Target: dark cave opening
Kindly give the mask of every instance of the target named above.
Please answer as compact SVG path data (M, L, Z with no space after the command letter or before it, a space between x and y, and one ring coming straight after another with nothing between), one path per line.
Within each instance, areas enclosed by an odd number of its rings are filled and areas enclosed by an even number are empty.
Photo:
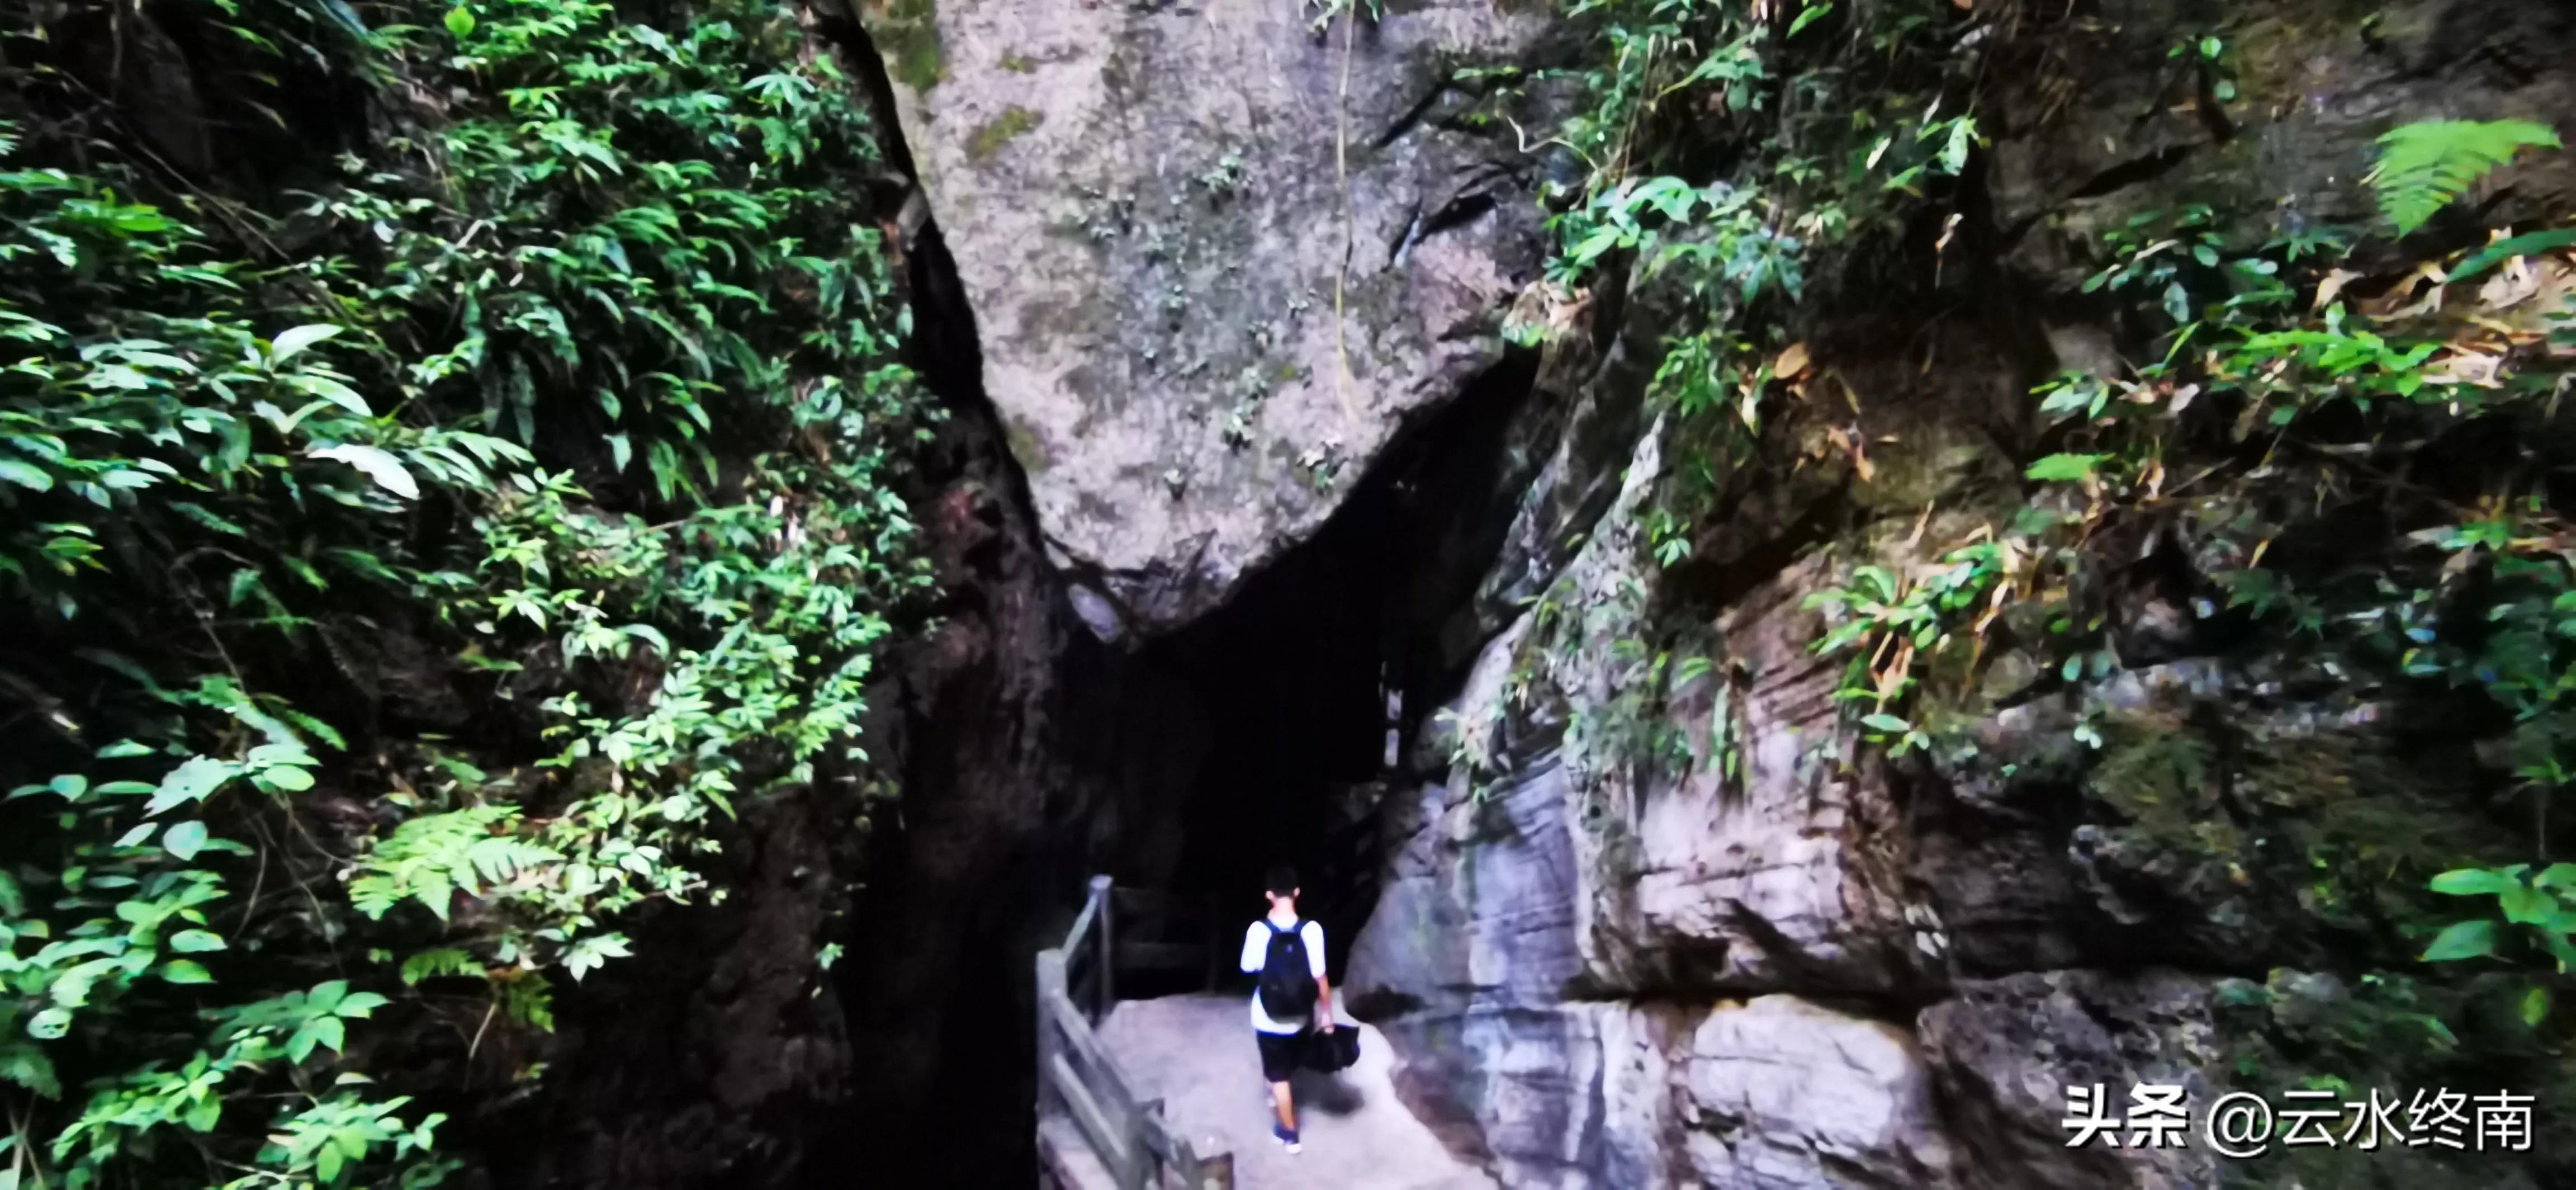
M1318 532L1254 575L1219 609L1123 660L1150 673L1196 725L1184 747L1190 764L1153 766L1167 787L1125 800L1130 807L1164 814L1114 849L1113 876L1217 907L1220 982L1235 985L1233 942L1261 910L1264 875L1274 863L1295 866L1304 890L1299 909L1325 926L1329 961L1337 979L1354 937L1374 907L1382 857L1377 811L1386 794L1404 784L1403 759L1424 711L1448 695L1463 675L1452 638L1510 519L1510 432L1534 392L1535 353L1514 352L1468 384L1456 399L1404 429ZM1185 988L1188 979L1130 982L1137 995Z
M1161 865L1144 858L1116 876L1217 905L1219 948L1261 910L1264 873L1272 864L1293 864L1307 890L1300 909L1322 922L1337 953L1368 912L1367 875L1358 870L1353 838L1365 831L1364 796L1351 796L1381 774L1388 728L1387 666L1389 628L1380 577L1390 562L1387 526L1371 517L1354 521L1256 579L1225 609L1146 649L1137 660L1175 679L1201 711L1202 752L1170 815L1179 846ZM1219 955L1219 971L1232 972L1231 956Z

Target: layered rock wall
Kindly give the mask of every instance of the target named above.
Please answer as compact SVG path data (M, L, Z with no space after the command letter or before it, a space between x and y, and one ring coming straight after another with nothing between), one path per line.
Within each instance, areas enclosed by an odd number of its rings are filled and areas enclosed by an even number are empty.
M1810 654L1825 625L1805 601L1855 561L1915 566L2011 517L2024 500L2016 466L2037 439L2028 389L2062 367L2111 371L2125 332L2109 305L2082 296L2082 239L2143 211L2208 201L2238 227L2288 229L2366 220L2370 138L2406 119L2563 116L2564 71L2502 67L2571 35L2565 15L2545 5L2392 4L2364 27L2319 4L2231 14L2138 0L1972 37L2007 83L1985 116L1995 141L1957 244L1909 290L1828 296L1804 330L1830 398L1793 413L1798 453L1751 462L1766 475L1669 570L1645 556L1645 493L1671 441L1650 428L1624 460L1627 489L1575 553L1510 576L1539 597L1493 638L1412 759L1414 792L1389 813L1389 879L1346 985L1402 1052L1407 1093L1515 1186L2206 1187L2221 1177L2209 1151L2065 1147L2068 1086L2178 1083L2205 1107L2249 1052L2230 1005L2327 1006L2354 999L2336 977L2282 974L2355 954L2305 869L2364 815L2384 829L2479 834L2474 758L2460 739L2429 740L2383 709L2284 697L2280 663L2263 647L2167 646L2084 696L2050 695L2029 658L1999 657L1966 727L1977 751L1895 764L1853 745L1832 695L1844 662ZM2200 23L2227 31L2247 95L2222 114L2194 104L2199 81L2163 51ZM2491 217L2565 209L2564 161L2536 165L2494 192ZM1706 659L1705 676L1666 683L1657 657ZM1611 351L1651 352L1652 328L1629 327ZM2100 749L2073 742L2079 722L2111 726ZM2508 1185L2539 1175L2510 1163L2489 1171Z

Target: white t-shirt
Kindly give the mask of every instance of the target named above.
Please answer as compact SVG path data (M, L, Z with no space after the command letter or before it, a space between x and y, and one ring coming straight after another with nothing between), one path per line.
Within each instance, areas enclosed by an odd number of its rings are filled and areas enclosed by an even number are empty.
M1241 971L1256 974L1265 967L1272 927L1264 919L1255 921L1248 927L1239 964ZM1319 923L1307 919L1299 927L1298 934L1303 943L1312 977L1318 980L1325 979L1326 967L1323 935ZM1312 1023L1311 1015L1288 1022L1276 1021L1264 1011L1257 988L1253 995L1250 1008L1252 1026L1256 1031L1272 1034L1294 1034L1303 1031Z

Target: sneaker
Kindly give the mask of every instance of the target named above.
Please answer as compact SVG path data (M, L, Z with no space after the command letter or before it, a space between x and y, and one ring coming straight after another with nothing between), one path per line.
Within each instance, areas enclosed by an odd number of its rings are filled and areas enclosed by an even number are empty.
M1297 1131L1274 1124L1273 1129L1274 1138L1278 1140L1289 1154L1299 1154L1302 1150Z

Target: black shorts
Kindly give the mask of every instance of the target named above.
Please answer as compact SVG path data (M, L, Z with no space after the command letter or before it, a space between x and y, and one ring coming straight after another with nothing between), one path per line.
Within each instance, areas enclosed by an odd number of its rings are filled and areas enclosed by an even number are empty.
M1291 1075L1299 1066L1305 1034L1276 1034L1255 1030L1265 1081L1274 1083L1288 1081Z

